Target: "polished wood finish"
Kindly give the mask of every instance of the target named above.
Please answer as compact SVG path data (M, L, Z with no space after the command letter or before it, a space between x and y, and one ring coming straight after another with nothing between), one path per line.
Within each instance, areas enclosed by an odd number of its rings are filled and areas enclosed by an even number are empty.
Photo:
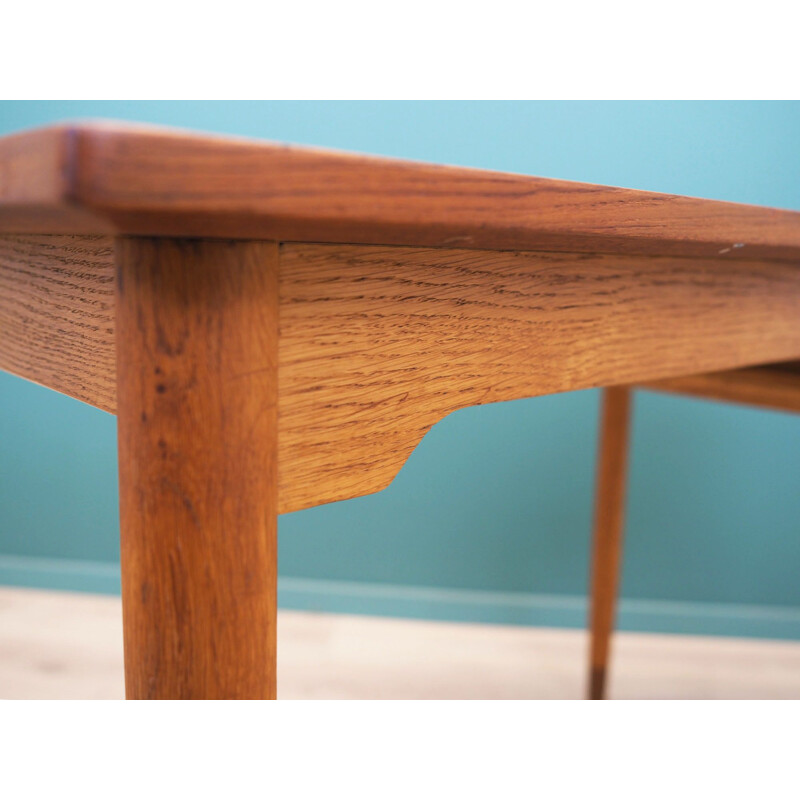
M610 639L614 624L620 569L623 536L628 450L631 420L631 390L627 387L609 387L603 391L593 547L590 605L590 666L588 680L588 698L597 700L605 698L607 670L610 652Z
M0 235L0 368L108 411L116 409L116 378L113 239L101 236Z
M689 259L550 253L512 253L453 249L289 244L280 247L279 438L279 509L280 513L381 490L391 481L429 428L450 412L472 405L603 385L677 376L695 371L800 357L800 269L778 262L717 262ZM10 370L113 412L116 407L112 308L113 269L110 238L20 236L0 237L0 282L10 290L0 296L0 320L13 319L8 336L0 336L0 363ZM697 336L697 318L704 319L704 336Z
M800 271L793 265L771 262L719 262L696 259L336 245L284 244L281 249L280 446L280 509L293 509L378 491L391 481L424 434L446 414L464 407L525 397L800 357Z
M275 697L277 449L277 245L269 243L123 238L116 243L119 461L123 613L127 696L136 699L266 699Z
M375 492L388 484L427 430L449 412L468 406L590 387L637 384L784 404L797 378L766 379L762 371L683 377L800 358L800 213L696 199L119 124L76 123L0 138L0 367L118 414L127 689L131 697L274 697L276 513ZM622 470L628 389L608 389L601 473L606 488L599 506L593 694L601 694L616 581L615 545L621 533Z
M542 250L696 256L723 260L775 258L797 261L800 254L800 217L795 212L533 177L380 158L130 124L93 122L67 124L0 138L0 231L15 233L115 233L174 236L214 236L297 241L434 246L504 250Z

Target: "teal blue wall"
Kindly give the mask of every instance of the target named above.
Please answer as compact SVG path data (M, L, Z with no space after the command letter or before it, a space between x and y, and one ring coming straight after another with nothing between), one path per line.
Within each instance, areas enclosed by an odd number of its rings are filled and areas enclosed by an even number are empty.
M280 519L281 600L284 606L518 623L581 625L587 569L598 395L590 391L464 410L445 419L426 437L390 488L376 495L287 515ZM0 133L65 118L108 116L463 165L800 209L800 103L533 102L529 103L303 103L0 102ZM623 584L623 626L641 629L800 637L800 417L646 393L637 396L628 534ZM105 591L116 590L118 549L115 420L102 412L4 374L0 376L0 580L18 584Z

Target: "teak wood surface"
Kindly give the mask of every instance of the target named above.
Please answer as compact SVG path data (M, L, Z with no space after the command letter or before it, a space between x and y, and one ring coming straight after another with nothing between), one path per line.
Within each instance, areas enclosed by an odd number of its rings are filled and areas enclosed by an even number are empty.
M271 243L125 238L117 242L118 414L123 620L127 691L135 697L153 699L258 699L275 697L275 673L262 667L275 661L277 593L276 441L277 437L277 247Z
M389 484L425 433L446 414L470 405L792 358L800 353L800 271L785 262L729 262L721 272L714 261L655 257L286 243L279 248L279 513L377 491ZM112 412L117 406L113 238L100 236L10 235L0 237L0 318L3 322L0 367Z
M373 492L387 486L427 430L444 415L467 406L590 387L683 380L688 376L800 359L800 213L712 201L116 124L66 124L0 139L0 367L119 415L127 687L131 697L270 696L274 693L274 526L275 514ZM167 365L175 383L172 389L155 371Z

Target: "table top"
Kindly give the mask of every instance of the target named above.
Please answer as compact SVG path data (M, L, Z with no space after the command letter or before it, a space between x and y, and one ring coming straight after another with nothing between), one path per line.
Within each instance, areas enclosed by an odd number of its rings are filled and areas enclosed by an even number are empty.
M800 259L800 216L798 212L458 167L441 166L140 125L92 121L60 124L0 138L0 233L113 234L272 239L280 241L405 245L503 250L535 250L795 261Z

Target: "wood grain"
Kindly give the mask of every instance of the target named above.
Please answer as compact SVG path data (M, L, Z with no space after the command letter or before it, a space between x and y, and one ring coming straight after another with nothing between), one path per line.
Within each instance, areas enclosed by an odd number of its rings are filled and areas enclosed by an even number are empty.
M630 433L632 392L629 387L609 387L603 392L597 477L590 599L590 653L587 695L589 699L598 700L605 698L611 636L613 632L618 590L624 527L628 450Z
M695 256L726 259L799 259L800 255L800 214L795 212L488 171L433 165L128 124L95 122L64 125L0 138L0 231L15 233L115 233L193 237L217 236L288 241L383 244L514 250L541 250Z
M73 187L75 172L76 143L80 135L75 128L67 125L36 129L0 138L0 231L14 233L61 233L70 234L111 232L111 227L75 201Z
M467 406L603 385L637 384L800 357L800 213L612 188L119 125L75 124L0 139L0 231L9 234L0 243L0 366L118 413L126 691L131 698L267 698L275 696L277 513L373 492L386 486L428 429L446 414ZM591 695L602 696L613 613L621 535L629 388L607 389L597 521ZM700 391L784 401L790 389L766 383L700 378ZM115 237L115 274L107 237ZM116 286L116 307L109 305L109 287Z
M726 401L785 411L800 412L800 365L796 362L785 363L723 372L717 372L673 378L644 384L638 387L655 391L683 394L718 401Z
M117 244L118 277L117 286L118 413L122 587L127 697L139 699L263 699L275 697L277 445L277 245L262 243L121 239Z
M496 253L466 250L287 244L281 247L280 429L280 508L288 510L376 491L389 483L429 428L449 412L468 406L598 386L621 384L800 357L800 270L790 264L545 253Z
M377 491L387 485L431 426L452 411L472 405L597 386L641 382L800 357L800 269L783 263L546 253L494 253L485 251L394 247L284 244L280 249L279 438L280 512ZM114 321L109 298L114 282L109 238L14 236L3 240L0 275L5 291L0 294L0 364L14 372L115 412Z
M46 236L1 236L0 241L0 368L109 411L116 407L114 335L114 300L113 241L106 237Z

